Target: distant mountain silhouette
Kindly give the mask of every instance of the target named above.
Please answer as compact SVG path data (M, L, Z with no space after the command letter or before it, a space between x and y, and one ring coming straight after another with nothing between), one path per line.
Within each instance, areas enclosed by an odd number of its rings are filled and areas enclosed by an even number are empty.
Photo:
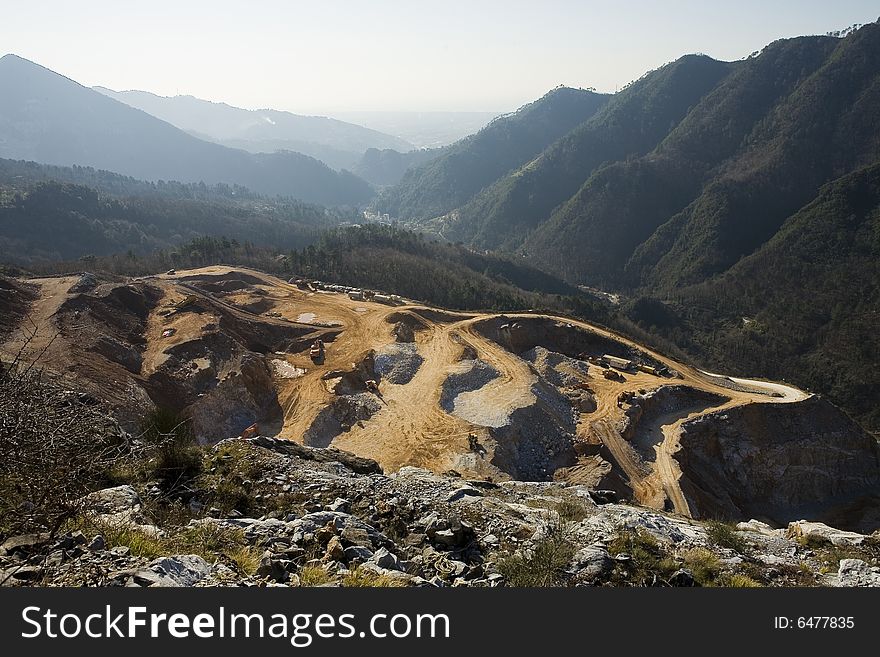
M415 148L405 140L351 123L321 116L307 116L269 109L248 110L187 95L165 97L143 91L115 91L101 87L94 87L96 91L148 113L200 138L256 153L290 150L310 155L335 168L352 168L367 149L393 149L404 153Z
M204 141L142 111L110 98L34 63L14 55L5 55L0 61L0 157L30 160L49 164L93 166L148 180L239 184L264 194L288 196L328 205L364 203L372 196L372 190L366 182L347 172L336 172L313 158L294 152L253 154Z
M448 146L482 129L503 112L469 111L375 111L348 111L334 112L332 116L341 120L364 126L386 134L393 134L421 149L433 149Z

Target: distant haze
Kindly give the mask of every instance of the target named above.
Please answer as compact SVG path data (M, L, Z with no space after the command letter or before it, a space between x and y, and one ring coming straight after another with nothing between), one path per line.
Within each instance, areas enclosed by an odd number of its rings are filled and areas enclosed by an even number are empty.
M738 1L721 4L694 0L619 3L576 0L447 0L441 4L392 0L313 2L261 0L245 3L222 0L179 2L161 0L139 3L98 0L82 3L49 0L37 3L5 2L0 31L3 52L12 52L86 84L118 89L141 89L168 96L188 94L249 109L271 108L315 115L351 111L445 111L508 112L561 84L612 92L652 68L688 52L701 52L722 60L740 59L778 38L826 32L876 20L880 10L875 0Z
M418 148L435 148L450 144L481 129L502 112L447 112L425 111L398 112L364 111L331 112L332 117L353 123L404 139Z

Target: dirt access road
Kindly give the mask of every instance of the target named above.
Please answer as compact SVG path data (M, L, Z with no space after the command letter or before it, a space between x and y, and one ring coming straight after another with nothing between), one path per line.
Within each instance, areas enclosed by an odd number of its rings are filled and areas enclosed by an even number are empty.
M395 343L395 326L402 323L414 328L414 345L422 361L408 383L379 382L378 410L325 439L327 444L378 460L387 471L411 464L439 471L454 468L465 476L503 478L509 475L496 466L497 432L518 410L541 404L548 422L563 427L572 424L563 408L537 400L539 377L534 365L490 336L484 325L498 318L499 314L450 312L411 302L398 307L351 299L345 294L304 290L263 272L242 268L216 266L136 279L161 288L163 309L197 296L213 300L226 313L272 325L295 326L327 337L324 362L312 362L306 345L295 351L265 354L266 358L283 361L296 376L277 375L274 381L283 418L274 425L263 425L262 430L300 442L322 412L347 392L339 389L339 373L356 372L372 353L381 353ZM679 485L681 474L676 458L681 423L708 413L744 404L796 403L808 394L778 383L725 378L688 367L603 328L565 318L525 313L504 314L505 321L536 320L607 338L680 374L677 379L641 371L623 373L621 380L604 379L601 368L592 364L582 382L589 386L595 399L596 410L576 414L575 442L604 448L605 458L643 504L688 514L688 505ZM219 320L216 313L162 315L152 311L145 323L141 378L160 368L175 345L200 340L207 326ZM621 434L625 407L617 403L621 393L644 393L670 384L716 395L718 402L696 400L637 427L628 441ZM34 279L41 291L32 313L40 335L54 336L54 315L78 277L51 279ZM450 375L466 376L476 360L493 373L489 380L456 394L453 413L441 407L441 395ZM63 370L67 364L64 341L52 345L51 363ZM595 455L570 464L572 472L580 462L595 469ZM21 345L12 339L1 348L7 354ZM546 350L563 352L561 345L540 343ZM475 436L483 451L476 455L471 447ZM560 396L571 391L559 387Z
M285 415L279 435L297 441L334 396L321 376L331 369L350 369L372 350L380 350L393 342L392 329L399 317L412 314L420 320L421 330L416 331L416 346L424 361L412 380L404 385L380 383L383 407L367 421L358 423L332 441L337 447L378 459L384 467L394 469L405 464L416 464L438 470L462 463L461 455L468 453L468 435L487 438L487 427L469 423L441 409L439 402L444 380L458 369L466 349L496 370L500 375L473 393L491 416L503 415L533 402L536 376L530 364L474 328L495 314L449 313L417 304L396 308L370 302L352 301L345 295L308 292L267 276L265 289L274 303L274 310L290 320L313 314L315 321L341 324L340 338L328 345L326 362L317 369L304 353L287 355L285 360L307 372L303 377L278 382ZM553 317L545 317L623 343L681 374L675 381L643 372L624 374L622 382L602 378L599 368L591 367L589 383L595 394L597 409L578 418L578 440L604 443L640 501L659 508L667 506L687 515L688 504L678 484L681 473L675 457L681 423L701 415L742 404L791 402L806 398L806 393L780 384L735 378L738 390L718 384L717 375L707 375L605 329L584 323ZM717 404L695 404L656 419L638 432L633 444L622 437L618 428L623 413L616 403L620 393L650 390L672 383L715 394L724 400ZM512 322L536 316L524 313L504 315ZM636 449L648 435L649 449ZM479 467L471 474L486 474ZM553 343L542 346L553 351Z

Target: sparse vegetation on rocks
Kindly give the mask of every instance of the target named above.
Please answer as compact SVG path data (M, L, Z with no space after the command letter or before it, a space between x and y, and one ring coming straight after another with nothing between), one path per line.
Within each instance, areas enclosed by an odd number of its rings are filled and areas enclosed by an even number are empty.
M77 511L51 536L48 530L25 535L5 528L0 556L0 578L6 585L293 586L709 586L870 585L880 556L871 537L848 547L804 545L777 529L770 534L726 527L736 537L748 535L750 549L744 553L718 544L717 527L634 506L593 501L586 487L564 483L470 482L408 466L392 474L359 473L367 464L342 452L298 446L292 452L284 442L260 437L224 441L214 447L199 447L200 473L184 488L169 494L157 481L141 480L88 493L76 505ZM227 481L229 499L246 499L221 510L215 489L220 481Z

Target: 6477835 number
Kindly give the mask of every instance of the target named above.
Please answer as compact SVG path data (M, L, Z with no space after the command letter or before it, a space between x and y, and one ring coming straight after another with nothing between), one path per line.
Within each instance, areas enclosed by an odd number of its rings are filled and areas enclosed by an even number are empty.
M845 617L841 616L812 616L792 618L781 616L774 617L774 629L851 629L855 627L854 617L850 616Z

